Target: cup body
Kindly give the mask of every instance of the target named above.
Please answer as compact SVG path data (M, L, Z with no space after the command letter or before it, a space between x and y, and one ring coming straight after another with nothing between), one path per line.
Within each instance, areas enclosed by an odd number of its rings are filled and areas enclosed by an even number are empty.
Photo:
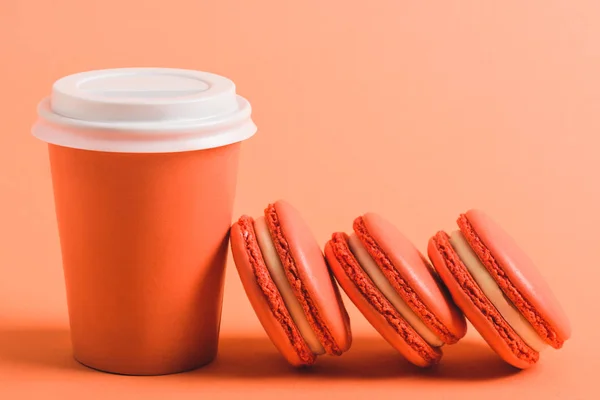
M160 375L190 370L208 363L216 357L223 293L224 276L240 146L238 142L224 146L200 150L166 153L127 153L84 150L52 144L48 144L65 279L74 356L84 365L107 372L137 375Z

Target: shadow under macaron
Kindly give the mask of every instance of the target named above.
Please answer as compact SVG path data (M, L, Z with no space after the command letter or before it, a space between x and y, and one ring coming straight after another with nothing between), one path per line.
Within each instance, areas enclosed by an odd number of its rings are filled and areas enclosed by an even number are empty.
M444 356L438 365L428 368L419 368L408 362L380 337L356 337L350 350L339 357L320 357L316 364L310 367L296 368L289 365L267 338L241 337L223 337L220 342L218 358L211 365L178 376L185 376L197 378L206 377L225 379L287 379L292 378L310 381L338 379L363 380L382 380L410 378L410 379L471 381L500 379L518 373L519 370L505 363L482 341L470 338L451 346L444 346Z

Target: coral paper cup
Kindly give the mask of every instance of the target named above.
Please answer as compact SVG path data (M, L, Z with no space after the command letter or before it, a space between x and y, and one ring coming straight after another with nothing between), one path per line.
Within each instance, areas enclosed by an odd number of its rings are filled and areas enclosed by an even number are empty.
M233 82L217 75L189 70L138 68L86 72L62 78L54 84L51 96L40 103L38 120L33 128L33 135L48 143L66 287L74 355L84 365L107 372L137 375L154 375L180 372L196 368L212 361L217 351L226 258L235 189L240 142L255 134L256 128L250 119L250 103L236 95Z

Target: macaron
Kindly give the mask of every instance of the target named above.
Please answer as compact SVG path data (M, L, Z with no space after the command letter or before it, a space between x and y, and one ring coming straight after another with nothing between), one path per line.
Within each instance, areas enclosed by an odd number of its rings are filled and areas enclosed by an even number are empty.
M277 201L266 208L263 216L254 219L243 215L231 228L231 244L234 261L245 291L258 318L272 342L289 363L295 366L311 366L321 354L339 356L350 348L352 339L350 322L338 288L329 271L322 252L310 229L296 209L286 201Z
M352 234L334 233L325 246L326 259L337 281L350 299L385 340L409 361L418 366L425 367L437 364L442 356L441 346L455 343L466 334L466 322L462 314L453 303L427 260L411 242L392 224L382 217L374 213L367 213L354 221Z
M530 367L538 361L540 352L548 347L561 348L571 333L570 324L563 310L532 261L507 233L491 218L480 210L470 210L458 218L458 229L449 234L441 231L431 238L428 245L428 255L439 275L447 287L456 303L473 325L496 353L511 365L523 369Z

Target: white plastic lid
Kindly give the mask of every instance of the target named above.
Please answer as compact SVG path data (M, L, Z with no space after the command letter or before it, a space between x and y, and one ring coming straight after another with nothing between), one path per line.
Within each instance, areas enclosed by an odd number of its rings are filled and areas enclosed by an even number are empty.
M34 136L46 142L62 146L96 151L145 153L189 151L219 147L247 139L257 131L251 119L251 108L249 102L236 94L234 82L224 77L209 73L190 70L154 68L124 68L84 72L68 76L55 82L50 97L43 100L38 107L39 118L32 130Z

